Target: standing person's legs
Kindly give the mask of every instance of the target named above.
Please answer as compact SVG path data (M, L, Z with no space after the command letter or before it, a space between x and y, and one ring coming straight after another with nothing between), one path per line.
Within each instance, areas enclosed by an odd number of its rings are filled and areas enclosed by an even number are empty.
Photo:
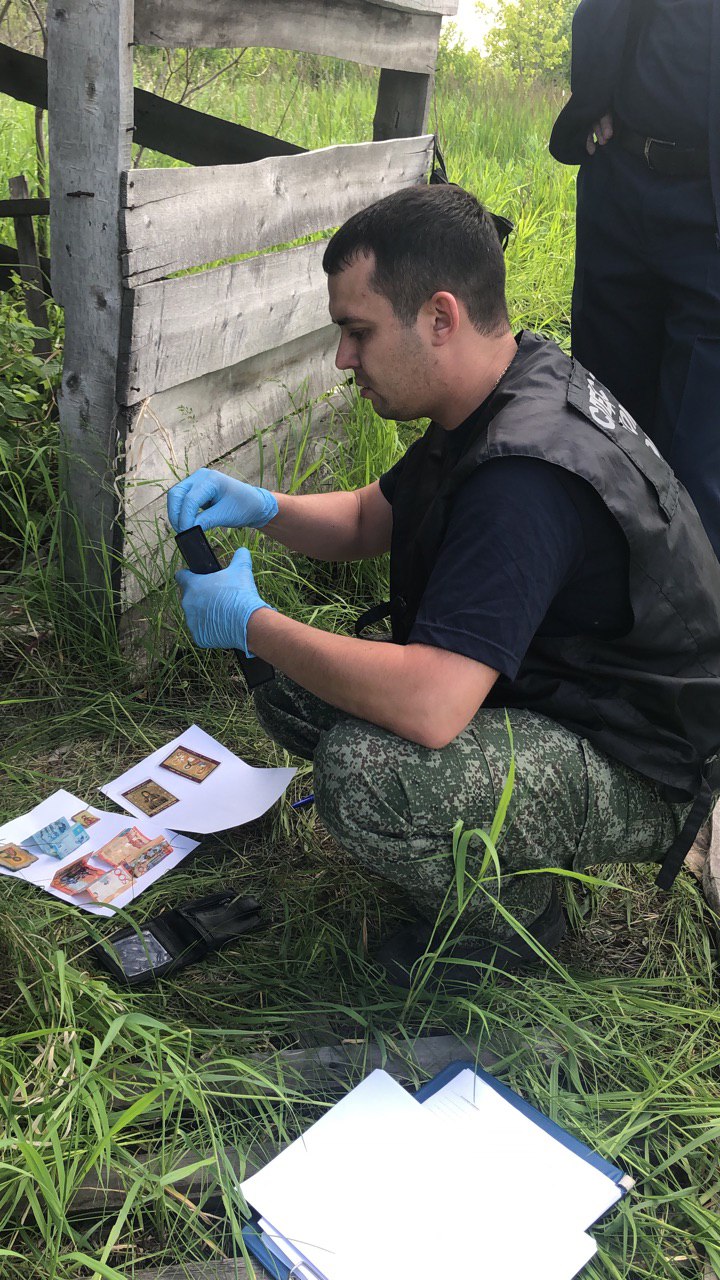
M720 252L709 180L659 180L655 183L651 234L649 244L665 294L665 327L654 421L646 429L689 492L715 550L720 558Z
M607 386L654 441L692 497L716 552L720 557L720 248L709 180L664 178L612 143L583 164L578 177L577 241L572 323L573 354Z
M654 421L663 339L663 295L654 270L647 258L643 176L638 170L639 163L611 143L584 162L577 177L576 261L572 306L572 354L600 380L649 434Z
M468 827L489 831L508 775L512 755L504 709L481 709L468 727L443 750L428 750L373 725L339 713L280 677L255 694L261 724L285 746L314 741L315 793L320 816L341 847L368 872L380 875L401 889L419 916L432 923L447 901L452 910L455 876L452 854L452 828L459 819ZM548 719L523 710L509 711L514 740L515 784L498 850L501 878L499 888L493 872L474 895L461 920L465 938L508 938L513 930L498 914L492 899L500 895L503 904L524 926L533 923L547 907L552 891L552 875L519 874L547 869L578 870L602 861L643 862L661 856L681 826L681 810L662 801L657 787ZM467 876L477 878L485 847L478 839L472 843L466 866Z

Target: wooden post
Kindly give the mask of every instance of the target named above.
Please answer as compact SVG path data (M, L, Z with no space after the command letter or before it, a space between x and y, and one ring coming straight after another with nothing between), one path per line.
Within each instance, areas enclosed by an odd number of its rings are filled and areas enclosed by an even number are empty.
M425 134L434 79L432 74L382 69L380 75L379 86L373 131L373 141L383 141L401 137L412 137Z
M131 166L133 90L132 72L133 0L61 0L48 6L48 90L50 145L51 232L54 295L65 310L66 329L63 378L59 404L64 453L62 473L67 511L65 547L66 572L75 583L103 593L119 542L115 485L123 436L115 394L122 294L119 231L120 173Z
M32 220L30 216L18 216L13 219L18 253L18 271L24 287L26 311L32 324L41 328L48 328L48 320L45 302L45 293ZM24 174L9 179L9 189L11 197L19 199L29 199L29 192L27 182ZM39 358L46 359L51 355L52 345L49 337L35 337L33 344L34 352Z

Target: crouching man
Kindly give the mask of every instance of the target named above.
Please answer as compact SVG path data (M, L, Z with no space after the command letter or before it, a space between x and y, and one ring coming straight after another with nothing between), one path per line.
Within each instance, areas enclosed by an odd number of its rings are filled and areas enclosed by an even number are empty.
M506 716L514 735L515 785L499 848L501 904L542 944L552 948L562 935L563 919L552 876L521 873L546 868L582 870L595 863L664 861L664 882L669 885L718 787L713 755L720 744L720 567L685 491L645 434L591 374L542 337L509 329L502 249L491 217L474 197L453 185L405 189L354 216L332 237L325 254L330 313L340 332L336 365L351 373L381 419L431 418L430 428L380 480L356 491L303 496L276 495L203 468L169 490L168 509L174 529L249 526L307 556L335 562L391 554L389 613L393 643L328 633L278 613L256 592L249 551L239 550L228 568L213 575L177 574L187 621L195 642L204 647L239 647L270 662L279 674L255 694L258 719L269 734L291 751L314 761L316 803L325 825L351 857L404 890L417 921L385 942L377 955L392 979L406 983L453 881L452 824L489 829L508 774L511 755ZM495 878L476 890L462 918L464 940L454 959L522 958L528 949L494 904Z

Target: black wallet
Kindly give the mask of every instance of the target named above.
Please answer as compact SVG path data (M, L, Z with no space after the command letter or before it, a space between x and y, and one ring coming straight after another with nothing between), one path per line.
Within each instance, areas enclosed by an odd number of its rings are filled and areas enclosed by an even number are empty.
M138 986L169 975L219 949L246 933L260 927L260 904L252 897L236 897L232 891L224 891L166 910L137 928L125 927L91 949L91 954L96 962L107 969L119 980L131 986Z

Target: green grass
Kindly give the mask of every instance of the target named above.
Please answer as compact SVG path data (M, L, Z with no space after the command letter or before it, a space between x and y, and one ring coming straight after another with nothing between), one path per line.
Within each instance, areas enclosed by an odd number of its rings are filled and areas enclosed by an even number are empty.
M30 1280L128 1276L154 1262L240 1256L238 1176L253 1145L276 1147L322 1112L330 1095L277 1072L276 1050L350 1040L402 1054L418 1035L453 1032L497 1053L497 1075L637 1178L637 1189L596 1231L601 1253L586 1271L590 1280L684 1280L701 1275L705 1259L720 1267L718 1140L720 1132L717 966L701 894L687 873L668 897L654 888L650 869L619 869L565 886L573 927L556 967L509 979L482 969L465 996L434 994L420 983L407 998L387 986L367 958L372 942L403 916L403 902L385 883L360 874L324 832L312 810L293 811L286 800L258 823L203 842L196 854L143 895L131 914L137 922L170 904L226 886L262 898L265 928L227 951L143 993L123 993L91 963L89 948L112 927L8 877L0 878L3 927L0 939L0 1275ZM253 764L283 764L284 754L259 733L233 661L194 650L185 633L167 559L167 586L155 594L143 636L130 646L105 617L92 620L63 589L58 570L57 438L48 383L17 346L27 341L6 315L0 358L9 383L29 388L29 415L2 423L0 459L0 697L3 731L0 753L0 822L17 814L60 785L93 802L97 786L195 722ZM551 163L545 143L557 98L537 91L508 90L457 58L446 60L438 85L437 116L450 174L519 224L508 254L513 317L566 340L573 243L573 174ZM228 92L216 84L191 104L275 131L309 146L369 137L375 79L369 72L318 79L318 60L281 61L282 77L258 58ZM285 612L330 629L348 628L356 612L383 593L388 565L319 566L251 537L258 578ZM312 482L355 487L390 466L404 442L361 403L351 406L344 439L324 456ZM0 127L0 164L9 173L32 169L32 112L11 104ZM85 1178L112 1170L113 1202L71 1209ZM312 789L311 773L303 763L287 800ZM304 472L278 460L277 484L293 485ZM180 1168L195 1169L202 1183L188 1196L177 1176ZM456 839L459 904L466 842Z

